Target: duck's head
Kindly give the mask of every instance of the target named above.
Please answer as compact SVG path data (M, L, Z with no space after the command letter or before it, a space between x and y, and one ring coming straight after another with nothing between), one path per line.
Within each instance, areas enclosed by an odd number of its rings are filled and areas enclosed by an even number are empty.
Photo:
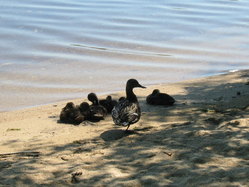
M98 104L98 99L96 94L94 93L89 93L88 96L88 100L92 102L94 104Z
M68 102L65 107L65 108L70 109L74 108L75 106L73 102Z
M112 100L112 96L108 95L106 98L107 101L111 101Z
M152 95L156 95L156 94L160 93L159 89L154 89L152 93Z
M139 82L135 79L129 79L127 82L126 86L129 88L136 88L134 87L147 88L139 84Z
M88 103L86 102L82 102L79 107L80 107L80 110L85 111L89 109L90 107Z

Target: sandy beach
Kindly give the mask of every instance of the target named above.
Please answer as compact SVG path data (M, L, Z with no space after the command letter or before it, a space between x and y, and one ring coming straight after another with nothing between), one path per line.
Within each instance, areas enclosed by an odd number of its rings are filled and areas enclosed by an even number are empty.
M0 130L1 134L0 153L0 186L106 186L220 186L249 186L249 69L236 72L169 84L155 85L142 89L137 88L134 90L138 97L142 111L142 116L139 122L129 128L134 131L130 133L124 133L125 128L114 126L111 116L97 123L84 122L77 126L68 124L58 123L60 111L68 101L61 102L22 110L0 113ZM156 88L171 95L178 101L172 107L152 106L145 103L146 96ZM124 91L110 94L116 99L124 95ZM70 100L79 105L86 98ZM120 82L121 86L125 87L125 82ZM138 81L143 85L143 80ZM105 98L103 94L100 98Z

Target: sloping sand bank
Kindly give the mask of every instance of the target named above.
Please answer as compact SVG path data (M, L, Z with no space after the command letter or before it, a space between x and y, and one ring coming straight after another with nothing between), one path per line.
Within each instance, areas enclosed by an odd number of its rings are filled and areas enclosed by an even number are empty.
M124 133L124 128L114 126L110 115L106 120L96 123L84 123L77 126L57 122L61 108L65 106L66 101L54 104L17 111L0 113L0 130L1 134L0 153L0 186L33 186L37 185L56 186L168 186L249 186L249 70L171 84L150 86L146 89L135 89L142 108L142 116L140 121L129 128L134 132ZM173 107L150 106L145 103L145 97L156 88L171 95L178 101ZM120 92L111 95L115 98L123 96L125 92ZM76 99L74 103L79 104L83 99Z

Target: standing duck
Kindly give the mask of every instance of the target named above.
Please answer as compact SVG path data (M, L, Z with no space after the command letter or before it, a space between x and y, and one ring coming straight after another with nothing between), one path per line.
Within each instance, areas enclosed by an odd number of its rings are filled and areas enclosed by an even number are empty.
M107 99L103 99L99 101L99 104L105 107L108 113L112 113L111 112L113 108L117 103L117 101L112 99L113 98L109 95L105 98Z
M133 124L139 121L141 114L141 112L139 104L136 96L133 91L133 88L139 87L142 88L147 88L139 84L139 82L135 79L130 79L127 81L126 88L126 98L124 98L120 99L118 103L115 106L112 111L112 117L115 124L121 126L127 126L126 132L132 123Z
M94 93L89 93L88 96L88 100L92 102L92 105L90 105L91 120L100 120L105 118L107 114L107 112L106 108L99 104L99 101L97 95Z
M77 125L81 123L81 122L85 120L85 116L81 114L81 113L78 107L75 106L73 102L68 102L64 108L62 108L62 110L60 114L60 121L64 123L68 123Z
M175 103L175 99L171 96L165 93L159 93L161 92L157 89L154 89L152 93L153 94L148 95L146 99L146 102L151 105L163 105L170 106L174 104Z

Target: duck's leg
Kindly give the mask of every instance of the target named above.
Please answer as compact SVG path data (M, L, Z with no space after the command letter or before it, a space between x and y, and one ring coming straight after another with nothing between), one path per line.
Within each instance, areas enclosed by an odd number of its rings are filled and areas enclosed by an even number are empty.
M127 132L129 127L131 126L129 125L128 125L126 130L125 131Z

